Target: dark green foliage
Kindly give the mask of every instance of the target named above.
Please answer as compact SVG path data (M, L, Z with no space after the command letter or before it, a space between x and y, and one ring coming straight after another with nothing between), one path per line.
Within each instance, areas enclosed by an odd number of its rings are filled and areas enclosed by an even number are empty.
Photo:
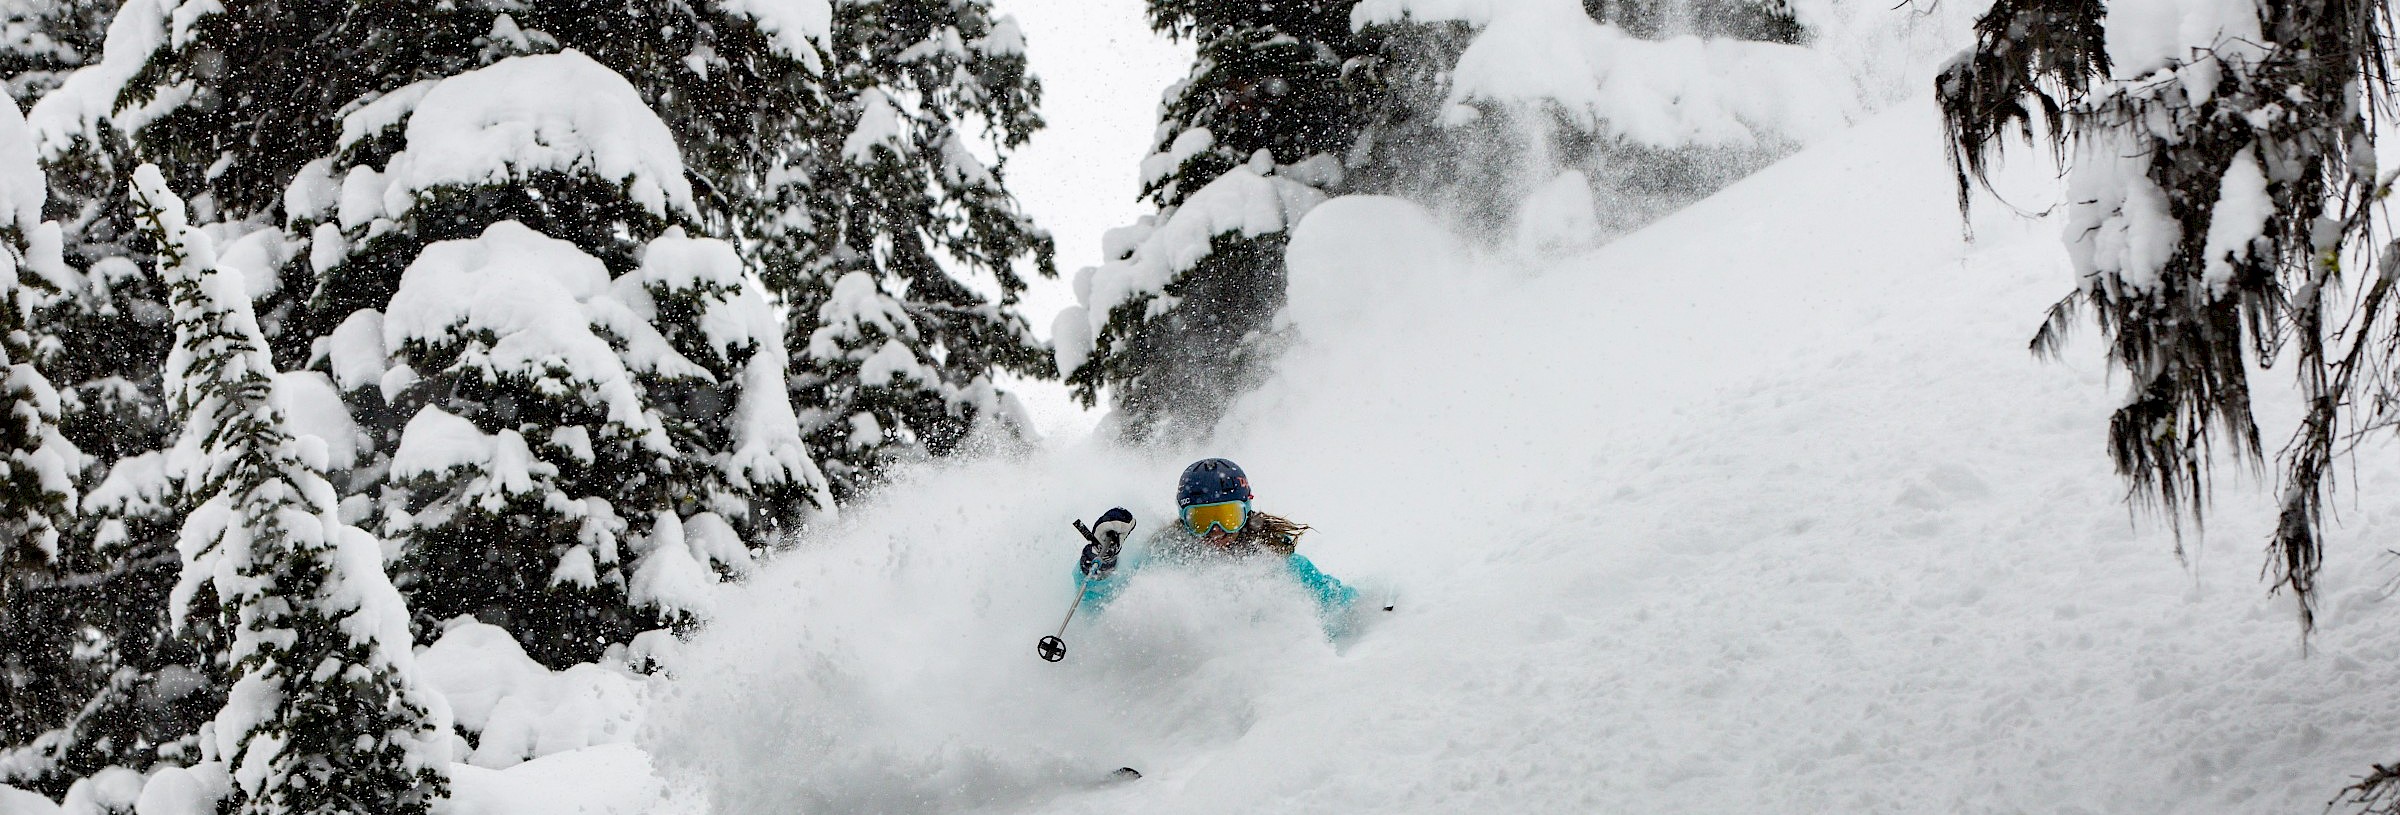
M780 166L783 150L808 133L826 106L824 81L806 58L783 53L757 23L710 0L568 0L556 3L492 4L513 14L515 23L532 36L531 51L577 49L631 81L649 106L673 130L691 176L708 234L733 234L754 214L753 201L766 186L766 174Z
M386 527L404 545L396 582L409 594L418 632L429 639L446 619L466 614L512 631L529 655L555 668L598 659L607 647L666 623L656 609L637 608L629 597L625 559L616 554L628 536L646 530L651 513L674 508L693 488L675 477L675 462L609 415L581 372L557 369L536 377L474 363L500 339L482 327L462 326L439 341L412 341L395 350L396 360L422 373L423 379L396 394L388 414L403 422L389 429L396 450L406 421L433 407L472 423L483 434L516 436L551 474L526 491L501 490L485 483L490 475L477 467L394 480ZM594 562L596 584L580 585L553 580L562 560L580 546ZM552 434L573 431L588 441L588 455Z
M465 614L512 631L529 655L555 668L598 659L608 647L666 623L658 610L638 607L630 598L626 560L617 554L629 538L646 532L653 513L690 507L704 488L654 440L612 414L593 372L554 367L536 372L494 366L488 354L503 338L488 326L461 324L437 337L411 339L393 350L393 359L419 375L383 406L375 393L354 394L353 400L378 403L374 415L387 418L385 451L400 451L409 425L431 408L470 423L482 434L516 439L539 472L523 489L494 485L497 476L476 465L421 475L396 474L383 494L383 528L403 546L394 581L409 595L417 632L429 640L445 620ZM596 582L584 586L552 579L564 557L589 557ZM645 391L704 385L687 373L650 375ZM573 254L582 247L554 243L554 252Z
M160 49L126 87L125 103L149 103L168 88L188 83L193 96L142 128L132 137L145 161L159 164L169 180L204 202L203 220L239 220L276 210L292 178L303 165L332 151L346 106L414 82L454 73L476 37L489 29L490 11L478 14L449 3L420 0L362 3L351 0L231 0L219 12L201 16L192 24L187 44Z
M1219 0L1152 0L1149 12L1153 27L1172 38L1193 40L1197 51L1196 69L1167 104L1158 152L1163 152L1186 131L1206 127L1212 136L1212 147L1186 159L1166 177L1147 183L1144 192L1158 207L1170 207L1229 170L1247 163L1258 150L1268 150L1277 165L1292 165L1317 155L1342 156L1359 136L1362 107L1344 81L1346 63L1371 51L1371 42L1349 31L1350 0L1306 0L1265 4Z
M584 587L551 581L563 552L579 543L582 519L567 517L542 504L539 494L520 497L495 509L434 504L413 507L433 525L421 530L403 530L399 536L408 548L395 566L397 586L409 595L413 629L439 633L443 621L463 615L510 630L528 656L554 669L597 660L611 644L627 643L634 635L665 625L666 620L654 610L637 609L627 598L622 563L605 563L598 586ZM453 483L432 480L408 486L415 495L440 497ZM566 474L566 480L589 483L589 471Z
M0 781L58 797L76 780L113 765L145 771L158 761L193 761L191 735L222 706L225 682L206 642L223 642L215 620L193 620L182 633L167 630L163 613L178 563L169 556L113 565L73 561L56 569L53 577L1 590L9 613L0 619L0 671L7 672L8 703L0 729L0 763L9 766Z
M207 670L188 640L162 631L164 599L178 561L170 546L172 531L151 523L157 507L127 513L124 489L97 493L79 479L95 458L110 465L162 421L140 410L156 398L110 380L107 362L78 355L123 350L124 338L92 337L81 332L124 313L96 314L79 307L95 302L142 304L138 296L120 300L73 286L76 277L52 248L35 248L27 230L56 228L24 221L32 213L10 213L0 229L0 417L0 782L58 795L77 779L110 765L146 769L170 743L189 735L215 708L205 682L187 681ZM61 373L85 387L52 388L50 377ZM3 126L24 127L11 105Z
M2084 95L2094 80L2106 77L2109 69L2102 24L2105 8L2096 0L2001 0L1976 22L1977 47L1946 64L1936 79L1937 101L1943 109L1950 160L1956 173L1962 212L1969 206L1970 183L1982 184L1991 162L2011 131L2027 141L2036 137L2036 115L2055 146L2064 151L2066 104Z
M1722 38L1799 44L1807 34L1785 0L1583 0L1583 6L1591 19L1618 25L1637 38L1656 39L1688 34L1704 38Z
M6 77L7 93L21 105L29 106L60 83L67 73L98 58L107 26L118 4L109 0L6 0L0 3L0 77Z
M136 173L136 202L161 250L159 266L173 296L178 357L167 373L171 403L187 443L177 449L185 493L198 501L181 534L201 544L177 588L178 595L211 582L220 602L216 615L229 631L231 670L238 678L216 723L232 750L220 756L235 774L256 774L260 786L235 785L229 809L267 815L370 812L420 815L447 792L448 734L403 675L409 654L396 597L382 577L380 547L373 539L333 518L333 491L270 397L276 388L265 342L241 288L229 286L206 256L205 241L185 224L184 207L153 170Z
M1026 263L1040 276L1055 276L1052 240L1023 214L1005 184L1005 157L1039 129L1040 83L1027 72L1021 35L1012 22L994 18L987 0L842 0L835 3L831 106L806 143L792 146L765 216L756 220L764 280L790 306L793 401L839 499L871 486L893 462L949 454L981 423L1006 420L1006 399L992 384L1002 371L1039 379L1056 375L1047 353L1016 309ZM912 375L861 378L868 362L890 342L906 353ZM987 167L967 147L978 123L999 162Z
M2359 277L2375 264L2371 217L2389 191L2376 176L2372 137L2394 98L2386 49L2393 21L2382 0L2269 0L2260 4L2261 42L2229 42L2167 67L2172 72L2201 70L2216 78L2212 93L2197 98L2175 80L2095 85L2108 68L2098 3L2001 3L1979 22L1979 46L1951 63L1937 80L1962 201L2010 130L2029 136L2038 110L2054 147L2079 143L2070 243L2089 240L2077 231L2123 214L2112 201L2141 184L2161 195L2175 241L2158 269L2095 268L2082 288L2061 302L2035 340L2035 350L2051 354L2086 307L2102 330L2112 360L2133 376L2134 394L2110 421L2110 451L2135 500L2159 506L2175 527L2204 518L2212 457L2220 444L2251 463L2264 457L2252 409L2248 365L2273 362L2289 348L2306 412L2282 455L2282 512L2271 543L2274 584L2294 592L2304 633L2312 627L2324 500L2333 486L2332 464L2352 431L2392 425L2400 322L2391 309L2394 256L2388 249L2379 274ZM2252 162L2245 172L2263 172L2268 211L2259 238L2222 256L2211 256L2207 237L2235 163Z
M1254 163L1320 190L1342 185L1341 165L1375 118L1408 126L1423 122L1385 105L1378 84L1396 81L1414 66L1395 65L1353 75L1374 51L1374 38L1351 32L1349 0L1255 3L1220 0L1151 0L1148 13L1154 30L1196 44L1194 71L1167 100L1155 152L1163 154L1204 128L1209 144L1144 182L1144 194L1166 219L1191 195L1227 173ZM1164 292L1183 299L1160 316L1149 313L1155 294L1114 305L1091 357L1066 377L1080 399L1092 405L1103 387L1113 390L1119 433L1133 440L1173 441L1197 437L1211 428L1234 397L1264 379L1272 353L1271 321L1284 299L1283 234L1215 237L1211 253Z
M1218 235L1212 242L1210 255L1165 289L1168 296L1177 297L1180 305L1155 320L1138 321L1144 301L1120 305L1109 326L1140 325L1126 335L1124 353L1095 356L1070 383L1090 387L1111 382L1124 394L1117 406L1139 424L1129 424L1125 431L1138 438L1181 439L1202 437L1238 396L1262 384L1276 348L1269 337L1273 314L1283 306L1286 277L1282 260L1289 234L1279 232L1251 239L1235 234ZM1105 330L1099 340L1104 348L1118 337Z

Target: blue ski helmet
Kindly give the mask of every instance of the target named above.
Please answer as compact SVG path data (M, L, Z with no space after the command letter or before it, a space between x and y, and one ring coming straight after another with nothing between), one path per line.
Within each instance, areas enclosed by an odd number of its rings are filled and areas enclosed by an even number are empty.
M1210 458L1193 463L1184 470L1179 480L1177 491L1178 508L1230 501L1246 501L1252 498L1250 484L1243 470L1232 461L1221 458Z

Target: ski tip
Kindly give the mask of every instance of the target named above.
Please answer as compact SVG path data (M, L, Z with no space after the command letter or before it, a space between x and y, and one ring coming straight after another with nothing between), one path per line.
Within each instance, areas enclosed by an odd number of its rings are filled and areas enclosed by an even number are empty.
M1113 779L1125 781L1140 779L1143 775L1137 770L1130 767L1120 767L1111 774Z

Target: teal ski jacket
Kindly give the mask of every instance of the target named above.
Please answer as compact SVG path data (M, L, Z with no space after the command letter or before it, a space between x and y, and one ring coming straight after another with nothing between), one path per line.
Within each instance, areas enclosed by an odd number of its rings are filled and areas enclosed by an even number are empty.
M1284 571L1312 597L1328 636L1338 638L1349 632L1358 591L1316 567L1307 557L1291 551L1295 534L1273 542L1255 540L1252 531L1291 527L1290 523L1274 521L1248 524L1235 546L1244 551L1231 557L1273 557L1282 559ZM1119 556L1116 568L1104 577L1085 580L1079 569L1074 574L1082 584L1082 606L1097 613L1122 591L1132 575L1156 561L1192 562L1229 555L1216 553L1178 526L1151 535L1139 549L1129 547ZM1255 517L1274 518L1259 513Z

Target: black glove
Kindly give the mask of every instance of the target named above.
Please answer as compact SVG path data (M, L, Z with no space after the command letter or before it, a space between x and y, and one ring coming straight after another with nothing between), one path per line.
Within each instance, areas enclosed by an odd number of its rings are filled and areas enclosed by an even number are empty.
M1123 543L1136 526L1130 511L1120 507L1106 511L1091 527L1092 542L1083 548L1078 566L1088 579L1103 579L1114 570Z

